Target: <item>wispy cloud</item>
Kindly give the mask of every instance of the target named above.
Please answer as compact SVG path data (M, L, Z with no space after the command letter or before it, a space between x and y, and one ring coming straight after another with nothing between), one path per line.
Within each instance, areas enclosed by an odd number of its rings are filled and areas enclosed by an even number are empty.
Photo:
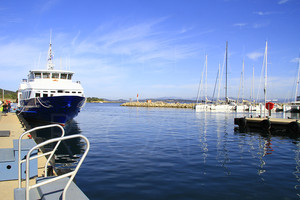
M76 43L80 35L80 31L78 31L77 35L74 37L73 38L71 42L71 46L72 44L74 46Z
M256 29L266 27L271 23L267 22L257 22L259 23L254 23L252 27Z
M289 0L282 0L278 1L278 3L279 5L287 3Z
M294 58L289 62L298 63L300 62L300 58L298 57Z
M180 89L194 89L198 87L198 84L182 84L184 85L180 84L175 84L171 85L154 85L151 87L156 88L162 88L169 89L173 88Z
M176 64L193 57L199 53L199 46L189 38L198 37L197 33L186 31L166 30L162 30L161 25L169 18L160 18L137 24L118 24L118 22L113 22L105 24L91 32L89 35L85 35L80 31L73 33L53 32L52 38L54 55L54 61L56 69L64 68L69 65L68 59L70 59L71 70L80 75L80 79L87 88L93 88L100 81L103 88L114 87L119 87L130 83L132 79L138 72L142 72L141 78L144 74L166 75ZM29 70L36 68L44 68L46 63L46 57L49 39L49 32L32 38L22 38L18 39L7 37L0 38L0 66L8 66L3 72L9 76L6 77L14 77L19 80L25 77ZM20 71L19 75L14 75L16 71ZM90 93L95 93L95 91L90 91ZM156 84L160 84L159 80Z
M246 23L237 23L233 24L233 26L242 28L243 27L244 27L248 24Z
M263 53L259 52L250 52L252 53L248 53L247 56L249 58L253 60L257 60L259 58L263 56Z
M193 27L184 27L178 32L181 34L183 34L189 31L193 30Z
M42 1L43 3L39 9L40 14L41 13L45 12L49 10L58 3L59 3L60 0L48 0L46 1Z
M160 19L151 21L133 25L121 26L117 29L110 30L109 26L105 25L98 29L85 39L80 42L76 50L76 54L81 54L90 53L99 55L112 57L113 56L126 56L126 62L134 61L135 62L146 62L151 60L154 65L156 63L152 61L174 60L174 56L177 59L184 59L196 53L199 47L192 43L188 44L182 41L189 37L185 31L175 32L163 32L156 27L167 19L165 18Z
M254 12L254 14L262 16L274 14L274 12L269 12L257 11L259 12Z
M38 52L39 52L37 48L31 45L26 43L10 42L11 43L1 44L0 47L0 53L1 57L0 62L0 66L6 66L9 68L13 66L16 67L22 67L25 65L29 65L34 63L35 62L31 59L38 56Z

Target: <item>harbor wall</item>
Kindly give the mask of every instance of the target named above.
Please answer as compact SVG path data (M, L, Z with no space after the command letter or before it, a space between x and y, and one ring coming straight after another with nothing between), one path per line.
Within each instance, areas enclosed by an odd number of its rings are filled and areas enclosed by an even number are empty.
M186 104L188 103L168 103L160 101L156 102L128 102L121 104L121 106L138 107L158 107L175 108L188 108L192 109L194 108L196 104L194 103Z

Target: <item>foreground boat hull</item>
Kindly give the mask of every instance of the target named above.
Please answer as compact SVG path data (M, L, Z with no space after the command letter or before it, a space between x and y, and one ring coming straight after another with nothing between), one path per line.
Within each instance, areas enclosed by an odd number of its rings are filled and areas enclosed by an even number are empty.
M85 97L75 96L56 96L54 97L49 97L33 98L26 100L22 100L20 103L20 107L19 111L22 116L29 121L37 121L53 123L57 123L64 124L72 119L77 116L85 102Z

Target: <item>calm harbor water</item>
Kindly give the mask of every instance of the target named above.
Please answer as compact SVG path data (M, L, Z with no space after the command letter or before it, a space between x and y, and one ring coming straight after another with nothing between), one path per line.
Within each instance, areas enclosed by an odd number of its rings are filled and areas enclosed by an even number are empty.
M258 133L241 133L234 131L234 117L241 117L246 114L226 113L210 113L198 112L188 109L140 108L122 107L117 104L87 104L76 118L75 129L90 139L91 149L76 178L76 182L79 186L90 199L206 199L298 199L300 194L300 163L299 159L300 149L299 140L286 137L274 136L264 136Z

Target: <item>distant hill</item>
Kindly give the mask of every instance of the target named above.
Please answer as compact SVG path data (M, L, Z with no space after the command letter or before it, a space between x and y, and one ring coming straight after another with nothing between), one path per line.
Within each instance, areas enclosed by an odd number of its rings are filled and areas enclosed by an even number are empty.
M87 100L85 101L90 102L103 102L104 100L105 99L94 97L87 97Z
M7 90L4 89L4 99L7 100L11 100L16 101L17 97L17 92L15 92ZM1 87L0 92L0 99L2 102L3 96L3 90Z
M123 103L127 101L121 99L117 100L111 100L103 98L93 97L87 97L87 98L86 102L91 103Z

